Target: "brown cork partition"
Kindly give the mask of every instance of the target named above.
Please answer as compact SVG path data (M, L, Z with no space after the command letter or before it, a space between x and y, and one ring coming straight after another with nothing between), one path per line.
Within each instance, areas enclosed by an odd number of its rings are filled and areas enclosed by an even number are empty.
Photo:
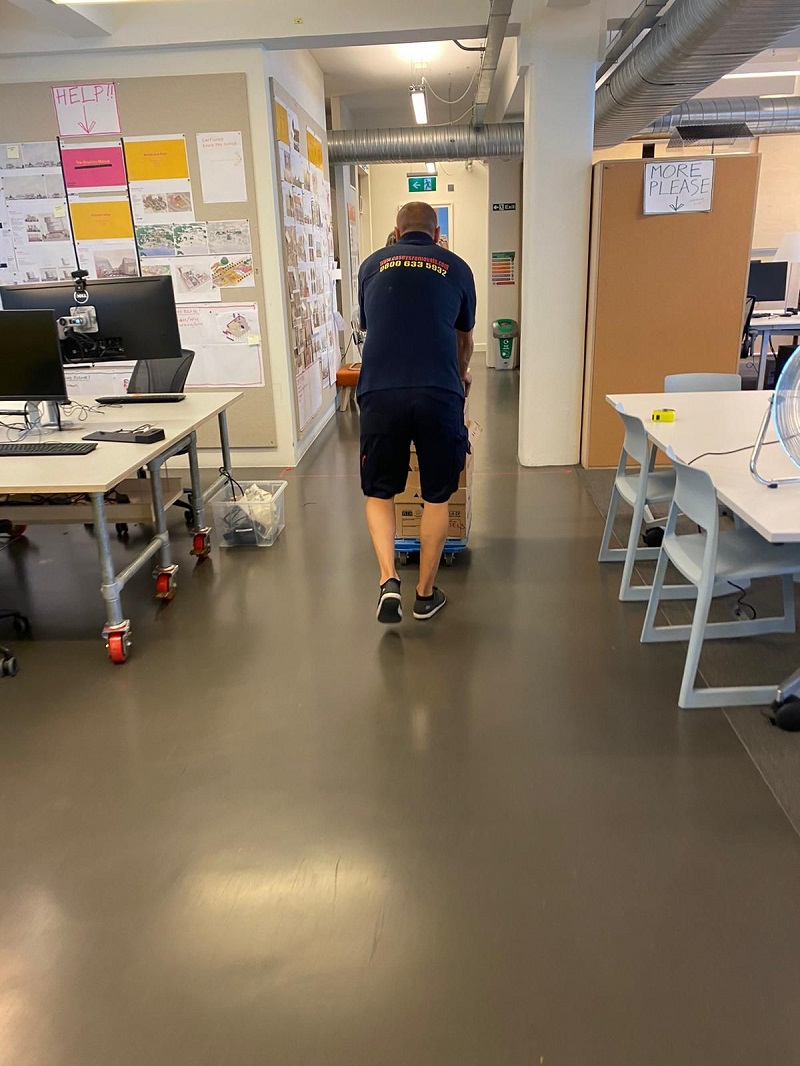
M643 216L644 160L601 162L593 167L592 235L581 463L587 467L605 467L617 465L622 439L620 420L604 399L608 393L661 392L666 374L688 372L736 372L738 365L743 310L752 237L760 157L755 155L716 156L712 209L709 213Z

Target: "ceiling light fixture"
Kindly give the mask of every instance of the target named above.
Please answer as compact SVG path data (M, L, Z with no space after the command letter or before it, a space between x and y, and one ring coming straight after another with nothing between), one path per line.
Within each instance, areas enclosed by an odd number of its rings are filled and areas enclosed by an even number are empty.
M428 162L425 164L428 175L429 174L435 175L437 172L436 162Z
M414 116L417 124L428 124L428 112L426 94L423 84L410 85L410 92Z
M796 77L800 76L800 67L793 70L775 71L754 71L730 73L723 76L723 80L764 78L785 77Z

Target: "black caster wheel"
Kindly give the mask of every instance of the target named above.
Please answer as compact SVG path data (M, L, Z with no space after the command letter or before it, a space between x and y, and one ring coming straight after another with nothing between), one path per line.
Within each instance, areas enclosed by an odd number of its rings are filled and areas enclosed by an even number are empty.
M664 533L664 529L661 527L653 527L645 532L643 535L643 539L644 543L647 547L654 548L660 547L663 541Z
M409 553L405 552L399 552L397 556L399 564L402 566L407 566L409 561Z
M450 567L454 565L455 561L455 555L451 553L444 556L444 562L446 567Z
M24 617L17 617L19 618L14 618L12 624L15 631L20 637L27 639L31 638L32 632L30 621Z
M770 721L777 727L786 731L800 732L800 701L795 697L790 697L781 703L773 703L770 715Z
M129 526L125 523L116 523L116 530L117 538L122 541L125 541L129 539Z
M18 671L18 663L14 655L7 652L4 656L0 665L0 674L5 677L13 677L17 675Z

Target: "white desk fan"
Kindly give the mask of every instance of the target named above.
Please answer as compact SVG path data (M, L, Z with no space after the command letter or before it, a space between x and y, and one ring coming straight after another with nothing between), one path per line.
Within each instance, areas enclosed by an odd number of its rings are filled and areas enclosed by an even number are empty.
M755 479L762 484L774 489L787 484L800 484L800 477L766 478L758 472L758 461L765 442L765 438L771 419L779 442L788 456L795 465L800 467L800 346L788 360L778 380L763 421L750 460L750 470ZM800 669L779 686L772 708L771 720L782 729L800 731Z
M753 476L758 482L771 488L775 488L787 484L800 484L800 477L766 478L758 471L758 462L765 442L764 440L771 420L774 426L777 438L787 455L795 465L800 468L800 346L792 354L781 373L763 420L750 460L750 469Z

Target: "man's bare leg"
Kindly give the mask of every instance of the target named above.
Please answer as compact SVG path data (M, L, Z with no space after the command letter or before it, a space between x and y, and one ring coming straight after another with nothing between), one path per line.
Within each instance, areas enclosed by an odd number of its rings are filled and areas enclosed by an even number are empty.
M398 579L395 563L395 539L396 529L394 500L371 497L366 498L366 519L380 570L380 582L382 586L388 579Z
M421 597L430 597L433 592L434 583L441 559L443 549L447 538L449 521L449 503L439 503L435 504L425 502L421 522L420 541L421 545L419 581L417 587L417 595Z

